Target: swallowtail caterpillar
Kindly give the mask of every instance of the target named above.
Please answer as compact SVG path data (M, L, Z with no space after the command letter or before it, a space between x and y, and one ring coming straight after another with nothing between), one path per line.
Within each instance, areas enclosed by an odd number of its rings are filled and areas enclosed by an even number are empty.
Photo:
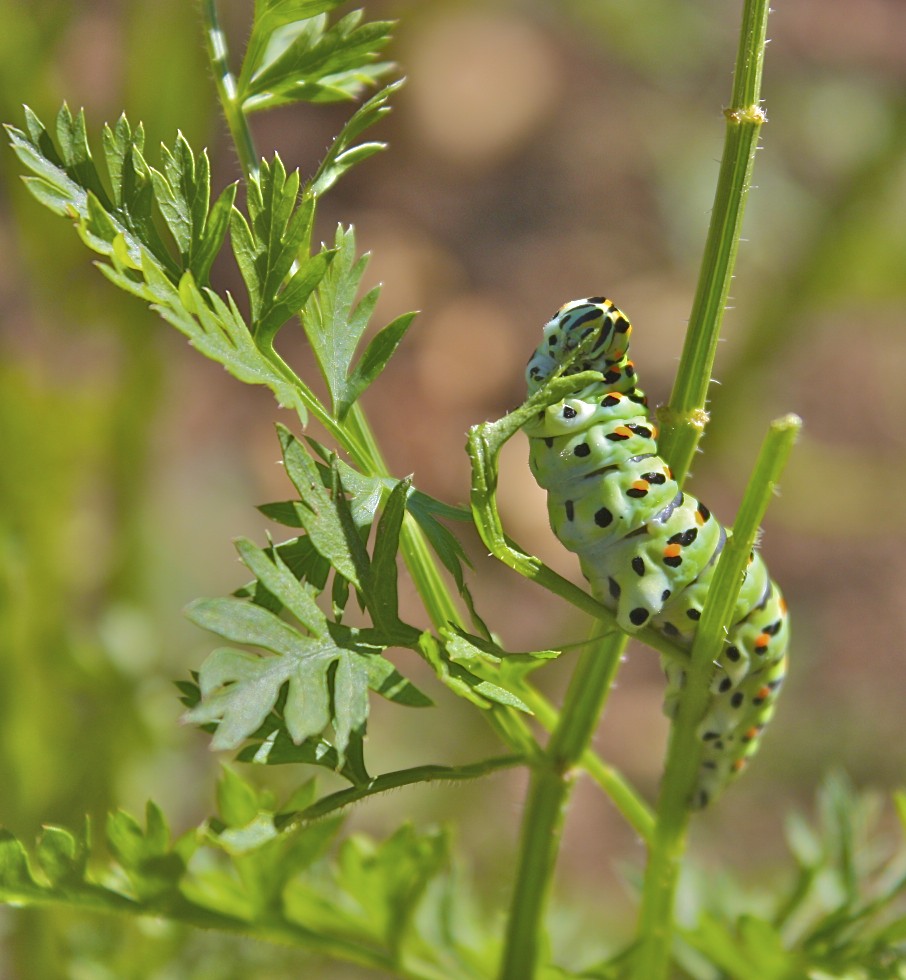
M647 419L646 402L629 355L630 321L609 299L595 297L567 302L544 327L544 339L530 359L525 373L530 396L583 345L563 374L595 371L604 376L551 406L524 427L530 441L530 466L538 484L547 491L550 523L562 545L579 556L581 568L596 597L615 612L618 625L631 634L647 624L687 649L691 646L718 557L726 540L726 531L702 503L681 490L658 452L655 426ZM716 662L709 706L698 732L704 752L692 803L700 808L713 800L756 750L760 734L773 713L776 697L784 678L789 629L785 602L759 555L753 551L721 658ZM682 666L663 658L667 682L664 712L672 717L686 675Z

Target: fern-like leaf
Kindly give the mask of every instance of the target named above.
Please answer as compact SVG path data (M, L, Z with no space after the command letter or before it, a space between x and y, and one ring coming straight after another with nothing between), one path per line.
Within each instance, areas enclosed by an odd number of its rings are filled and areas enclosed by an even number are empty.
M176 923L283 943L341 962L352 963L385 974L463 980L492 975L494 951L487 939L464 926L477 920L464 886L445 872L450 859L447 837L435 832L421 834L406 825L383 842L359 835L344 842L335 861L329 855L342 822L335 816L284 825L279 817L310 801L314 787L309 783L280 806L269 791L258 791L235 774L226 770L218 785L219 813L174 841L158 806L148 803L144 824L123 810L108 817L103 848L93 848L87 829L77 832L60 827L46 827L36 845L29 850L9 832L0 830L0 902L24 906L69 906L75 909L166 918ZM484 948L480 954L466 946L468 940Z
M339 227L335 239L336 257L306 307L303 317L304 327L331 395L335 416L342 420L362 393L381 372L401 341L416 314L410 313L402 315L383 328L373 339L356 365L350 368L356 350L369 323L380 292L380 287L374 287L357 302L356 298L368 261L368 256L356 257L354 231Z
M297 207L300 184L298 172L287 174L278 156L270 163L262 162L258 176L250 179L248 189L249 222L234 208L231 223L231 239L235 256L249 292L253 333L259 346L269 346L279 329L302 309L310 294L322 279L333 257L333 251L324 251L310 258L306 253L314 212L314 200L307 195Z
M364 86L373 84L392 68L392 64L376 62L379 52L389 43L392 21L362 22L362 10L353 11L331 24L328 14L344 0L312 0L271 0L257 8L255 22L238 82L239 97L246 113L298 101L327 102L356 98Z

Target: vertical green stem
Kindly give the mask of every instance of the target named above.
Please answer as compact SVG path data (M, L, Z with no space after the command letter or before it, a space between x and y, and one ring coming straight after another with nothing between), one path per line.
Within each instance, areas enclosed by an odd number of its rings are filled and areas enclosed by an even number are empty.
M653 838L654 820L653 813L647 804L619 772L607 764L590 750L586 750L581 757L581 765L589 775L604 791L628 823L646 844L650 844ZM556 727L559 714L541 694L532 688L519 693L531 709L539 723L550 732Z
M731 105L725 112L727 126L723 153L702 263L679 369L668 405L661 413L662 430L659 442L660 453L671 465L680 483L687 473L707 420L704 409L724 311L732 278L742 223L761 126L766 117L759 103L766 38L768 0L746 0L735 71Z
M246 179L257 177L259 172L258 156L246 116L242 108L235 77L229 66L226 38L220 24L215 0L202 0L202 14L205 30L205 38L208 55L214 74L214 80L220 102Z
M684 481L707 421L705 408L722 320L732 277L761 125L766 120L760 102L769 0L745 0L730 107L725 112L727 127L712 215L680 366L668 406L661 414L662 430L659 447L680 482ZM706 708L713 661L719 655L741 581L742 568L757 529L757 523L749 529L741 509L731 541L720 560L697 633L686 685L672 729L645 879L639 926L639 948L632 967L635 980L660 980L668 974L673 925L673 908L689 818L689 803L701 750L695 733ZM784 450L776 441L763 451L745 499L757 497L767 506L763 490L774 485L767 474L772 461L763 463L764 451L774 452L782 467L795 433Z
M501 980L528 980L535 976L544 907L560 842L564 809L573 780L573 771L587 749L618 668L628 638L621 633L615 632L606 635L601 642L590 647L582 656L571 680L556 727L545 751L534 764L526 809L522 823L517 876L508 919L506 941L500 975Z
M714 661L721 655L727 628L731 625L744 571L762 520L802 424L795 415L773 421L761 449L731 534L718 562L691 653L691 660L683 693L671 731L664 776L658 802L656 823L645 878L639 926L640 945L634 963L634 980L657 980L668 975L673 921L673 907L690 813L689 809L702 751L697 728L707 709Z

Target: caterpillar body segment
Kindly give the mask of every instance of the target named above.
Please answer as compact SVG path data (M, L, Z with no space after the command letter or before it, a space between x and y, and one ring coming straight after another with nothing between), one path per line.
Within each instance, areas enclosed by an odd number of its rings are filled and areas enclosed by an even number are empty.
M528 362L526 376L530 396L556 371L567 376L593 370L604 376L549 407L524 427L530 442L530 470L547 493L550 524L564 547L578 555L581 568L597 598L613 610L620 627L631 633L648 624L682 646L690 649L717 560L726 540L726 531L703 504L680 489L666 463L658 455L656 427L647 418L647 400L637 384L635 368L629 357L630 321L609 299L597 297L567 302L544 327L544 338ZM715 666L709 707L698 731L704 751L693 802L700 807L713 800L756 750L760 735L771 716L785 672L789 628L785 603L759 554L753 551L723 651ZM683 667L664 659L667 688L663 710L672 717L685 679Z

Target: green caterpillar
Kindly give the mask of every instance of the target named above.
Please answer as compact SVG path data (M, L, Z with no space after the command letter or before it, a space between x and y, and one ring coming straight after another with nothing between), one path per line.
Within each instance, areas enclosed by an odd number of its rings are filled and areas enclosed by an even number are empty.
M655 426L647 419L647 400L637 384L634 366L628 355L631 324L609 299L597 297L567 302L544 327L544 339L527 363L526 376L530 396L566 362L565 375L594 370L604 376L551 406L524 427L530 441L530 466L538 484L547 491L550 523L562 545L579 556L581 568L597 598L614 611L620 627L631 633L648 624L683 647L690 648L715 566L727 533L704 505L680 489L666 463L658 456ZM723 653L716 664L708 711L699 729L704 751L692 805L703 807L717 795L757 749L759 737L774 710L776 697L784 678L789 629L785 602L759 555L753 551ZM672 717L686 673L676 662L663 661L668 683L664 711Z

